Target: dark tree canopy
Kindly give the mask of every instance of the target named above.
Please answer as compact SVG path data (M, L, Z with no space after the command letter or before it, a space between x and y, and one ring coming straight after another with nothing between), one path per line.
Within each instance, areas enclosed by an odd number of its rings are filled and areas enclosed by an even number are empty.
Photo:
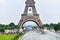
M18 28L18 25L13 24L15 23L11 23L7 25L1 24L0 25L0 32L1 32L7 29L13 29Z

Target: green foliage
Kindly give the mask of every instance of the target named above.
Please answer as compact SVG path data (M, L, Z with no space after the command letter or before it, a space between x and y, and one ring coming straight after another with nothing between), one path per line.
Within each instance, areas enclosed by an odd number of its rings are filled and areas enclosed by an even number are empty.
M13 40L17 35L18 34L0 34L0 40Z
M55 31L60 30L60 23L58 23L58 24L54 26L54 29L57 30Z
M0 24L0 32L4 32L4 30L9 29L13 29L18 28L18 25L13 24L15 23L11 23L8 25Z
M43 25L41 25L40 28L43 29L46 27Z
M10 29L14 29L15 28L15 24L14 23L10 23L9 26Z
M23 35L22 33L21 33L19 34L0 34L0 40L19 40L17 39Z
M46 26L48 30L49 29L50 31L50 29L54 29L55 31L60 30L60 23L56 24L50 23L52 24L44 24L45 28Z
M23 35L22 33L21 33L19 34L0 34L0 40L19 40L17 39Z
M22 33L18 34L17 33L17 37L16 35L13 40L18 40L19 38L20 37L24 34Z

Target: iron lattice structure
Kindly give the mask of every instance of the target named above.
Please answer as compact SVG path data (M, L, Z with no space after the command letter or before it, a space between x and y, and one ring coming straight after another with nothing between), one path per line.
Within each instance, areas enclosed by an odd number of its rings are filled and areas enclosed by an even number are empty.
M22 29L24 23L28 21L32 21L36 23L38 26L39 28L42 24L42 23L39 17L39 13L38 15L35 7L35 1L33 0L28 0L24 3L26 4L25 9L23 14L21 14L21 18L18 24L20 30L21 29ZM28 15L28 11L32 11L30 12L34 15L30 16L32 15ZM29 8L30 8L30 9L29 10Z

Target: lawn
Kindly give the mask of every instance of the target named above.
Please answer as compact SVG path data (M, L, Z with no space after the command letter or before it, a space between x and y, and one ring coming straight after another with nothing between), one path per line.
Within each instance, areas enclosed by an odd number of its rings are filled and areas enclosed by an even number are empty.
M0 34L0 40L15 40L15 37L17 40L17 36L20 37L18 36L19 34ZM22 35L20 35L20 36L21 36Z

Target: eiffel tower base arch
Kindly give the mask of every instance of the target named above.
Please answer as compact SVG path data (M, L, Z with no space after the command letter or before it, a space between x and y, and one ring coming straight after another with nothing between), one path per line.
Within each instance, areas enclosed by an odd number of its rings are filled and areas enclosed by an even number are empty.
M37 25L39 29L42 24L40 18L39 20L39 15L36 14L35 16L25 16L27 15L23 16L25 14L22 14L21 20L20 20L18 25L19 27L19 32L21 32L20 29L23 30L23 27L24 23L28 22L29 21L35 22Z

